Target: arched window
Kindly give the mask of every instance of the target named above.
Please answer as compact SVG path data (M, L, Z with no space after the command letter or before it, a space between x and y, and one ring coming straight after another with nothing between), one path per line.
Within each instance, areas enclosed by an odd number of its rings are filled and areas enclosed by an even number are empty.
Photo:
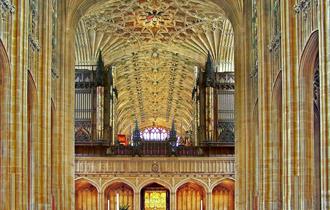
M162 141L166 140L169 136L169 131L164 128L158 127L146 127L141 133L141 138L146 141Z

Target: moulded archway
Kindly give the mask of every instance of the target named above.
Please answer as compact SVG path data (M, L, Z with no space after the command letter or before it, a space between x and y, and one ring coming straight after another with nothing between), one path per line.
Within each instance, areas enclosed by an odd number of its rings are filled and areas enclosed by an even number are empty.
M160 210L168 210L171 208L170 191L169 189L155 182L153 182L146 185L141 189L140 194L140 208L144 210L151 210L155 209Z
M321 181L320 162L320 126L319 111L317 108L320 100L319 87L319 78L318 74L319 62L318 55L319 57L319 36L318 31L314 31L310 36L303 51L300 61L299 74L299 151L300 149L299 158L303 163L301 169L302 173L300 182L305 184L301 185L301 190L304 195L309 198L304 205L306 208L315 209L319 209L321 204L321 186L320 179Z
M207 194L206 190L203 186L196 182L187 182L177 188L176 195L176 209L179 210L193 210L197 209L206 210L207 208Z
M79 179L75 181L75 209L78 210L89 210L93 209L94 210L98 210L98 199L99 201L98 195L98 191L95 185L90 182L89 180L85 179Z
M9 178L6 172L9 168L9 164L8 166L10 154L9 144L10 146L9 137L9 113L10 95L10 91L8 91L10 86L10 64L6 49L3 44L0 38L0 99L0 140L1 138L0 145L0 185L2 186L2 190L0 192L0 198L6 199L6 196L9 195L8 191L10 188L8 185ZM0 209L9 209L9 206L4 206L7 202L0 202Z
M35 191L33 186L37 183L37 178L36 165L38 165L36 156L36 149L34 148L39 148L38 145L40 143L37 139L37 123L36 125L37 113L36 109L37 103L37 90L33 75L28 70L27 85L27 151L28 155L27 162L27 175L28 179L27 182L28 189L27 187L28 193L28 210L32 208L35 201L37 195Z
M140 192L144 187L145 187L153 183L155 183L164 187L170 191L171 193L173 190L173 189L171 185L167 182L163 180L157 178L153 178L148 180L140 184L138 188Z
M118 209L115 207L128 206L129 208L130 209L134 209L134 191L132 187L125 183L121 182L113 182L107 186L104 191L104 200L103 205L104 209L114 210Z
M271 161L270 167L268 167L269 172L266 174L272 174L271 184L269 192L267 192L268 199L272 201L272 207L280 209L282 208L282 199L283 195L282 194L283 190L282 188L283 160L282 158L283 156L282 128L282 74L281 70L278 74L273 87L271 109L272 116L271 119L271 123L272 127L271 132L271 142L268 142L268 146L269 150L266 154L270 156L269 158Z
M212 209L215 210L234 210L235 208L234 198L235 194L235 184L233 180L229 179L224 179L226 180L223 180L212 189Z

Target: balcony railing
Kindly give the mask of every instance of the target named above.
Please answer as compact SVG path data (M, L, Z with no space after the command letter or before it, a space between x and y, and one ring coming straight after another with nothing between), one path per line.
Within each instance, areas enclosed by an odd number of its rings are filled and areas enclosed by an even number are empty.
M202 148L200 147L186 146L171 146L168 141L158 142L142 141L140 145L136 146L130 146L132 145L126 146L122 145L110 146L107 151L107 154L111 156L166 156L205 156L205 155Z
M234 156L224 156L220 157L202 157L198 158L190 157L172 157L168 158L156 157L118 157L114 158L108 157L76 157L75 162L75 175L102 174L114 174L123 173L131 175L138 174L143 174L159 172L163 174L202 174L209 175L207 174L218 175L235 175L235 160Z

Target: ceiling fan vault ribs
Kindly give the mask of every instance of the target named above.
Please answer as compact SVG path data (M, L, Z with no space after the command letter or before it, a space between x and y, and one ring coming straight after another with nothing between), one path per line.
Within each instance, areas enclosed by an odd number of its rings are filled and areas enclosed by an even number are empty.
M208 53L210 51L216 65L227 64L232 67L233 59L233 32L231 24L219 7L210 1L188 0L168 0L164 1L150 0L128 0L122 1L114 0L101 4L97 3L87 11L78 24L76 36L76 64L95 64L97 51L101 49L105 63L116 67L116 73L114 80L119 93L116 107L118 132L129 134L134 125L135 118L137 119L141 128L155 124L170 129L172 118L181 125L183 131L190 129L190 124L193 117L193 103L190 95L194 84L194 70L196 66L203 67Z

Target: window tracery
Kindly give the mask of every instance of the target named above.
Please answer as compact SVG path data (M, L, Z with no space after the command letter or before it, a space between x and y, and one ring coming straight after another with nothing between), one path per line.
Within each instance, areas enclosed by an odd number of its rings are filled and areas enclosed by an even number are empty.
M163 141L167 139L169 135L169 130L168 132L165 128L157 127L147 127L149 128L145 128L141 133L141 138L146 141Z

